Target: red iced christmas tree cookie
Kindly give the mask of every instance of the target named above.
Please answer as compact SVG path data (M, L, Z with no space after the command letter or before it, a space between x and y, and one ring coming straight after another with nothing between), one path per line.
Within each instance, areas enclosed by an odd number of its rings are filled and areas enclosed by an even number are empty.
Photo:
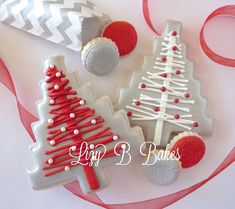
M33 124L32 128L37 142L32 146L31 151L35 164L34 168L28 171L28 173L32 186L36 190L45 189L50 187L67 183L78 179L82 190L86 193L95 192L105 187L108 183L102 171L107 165L114 164L120 162L121 155L128 147L128 143L131 147L130 154L133 156L139 153L139 147L144 140L143 135L140 128L131 128L125 112L123 111L114 112L109 97L103 97L96 100L91 91L88 84L78 85L78 81L75 74L67 73L62 56L53 56L44 61L46 78L40 84L44 98L36 104L39 115L39 121Z

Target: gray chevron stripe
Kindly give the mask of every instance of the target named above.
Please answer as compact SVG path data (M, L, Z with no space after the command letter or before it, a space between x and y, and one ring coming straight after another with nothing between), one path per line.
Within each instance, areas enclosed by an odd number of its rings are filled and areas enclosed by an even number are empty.
M57 4L57 2L44 1L43 4L44 10L44 14L42 15L38 18L38 22L39 22L44 31L44 32L45 33L41 34L44 38L48 38L52 36L53 35L52 33L46 24L46 23L52 16L50 9L50 5L54 3L55 4ZM63 0L59 0L60 4L62 2L63 4Z
M74 11L78 12L82 12L82 6L87 8L93 10L93 9L95 5L91 2L87 2L87 4L81 3L74 3L74 7L72 8L62 8L60 9L62 20L63 18L63 23L59 26L57 27L61 34L63 35L64 39L60 44L65 45L69 45L74 42L71 41L71 40L64 31L72 26L72 25L67 15L63 15L66 14L68 12L76 10ZM80 40L81 40L81 34L77 34L77 39ZM94 16L96 15L91 15Z
M66 30L72 26L72 24L69 19L67 15L63 15L67 13L67 12L74 11L81 12L81 5L78 3L74 3L74 7L72 8L61 8L60 11L62 19L63 19L63 23L59 26L57 27L61 34L63 35L64 39L61 43L63 45L69 45L73 43L73 42L68 36L65 32ZM79 36L78 39L79 41Z
M52 16L51 12L50 11L50 5L56 4L60 4L62 5L64 4L64 0L57 0L56 2L54 1L47 1L43 2L43 5L45 9L45 13L37 20L39 21L41 26L45 32L42 35L43 37L48 38L53 35L52 33L46 24L47 20L51 18ZM61 12L61 17L63 21L64 22L57 27L57 28L59 32L60 32L64 39L59 43L66 46L72 44L70 43L74 43L72 41L65 32L66 29L72 26L72 25L68 17L62 13ZM71 8L71 11L75 11L74 10L78 11L76 6L75 4L73 8ZM81 11L81 8L79 8L79 11ZM62 11L64 10L63 9L59 9ZM64 9L65 12L67 10L65 9ZM70 9L69 10L70 12Z
M80 6L83 6L90 9L90 10L94 10L95 5L93 5L95 4L89 1L88 0L86 4L82 3L79 3Z
M71 11L82 12L82 7L89 8L87 9L94 10L95 5L91 2L89 1L88 0L86 4L82 3L74 3L74 7L72 8L62 8L60 9L62 20L63 18L63 23L58 27L57 27L61 34L63 35L64 39L61 43L63 45L69 45L74 42L72 42L72 41L67 35L64 31L72 26L72 25L67 15L63 15ZM78 34L76 35L78 40L81 40L81 34ZM93 13L92 16L95 16Z
M82 11L81 6L81 4L79 3L74 3L74 7L72 8L62 8L60 9L61 13L61 16L63 16L64 12L68 12L76 10L74 11L79 12L81 12Z
M63 22L57 27L58 30L64 38L64 40L60 42L61 45L65 45L65 46L69 45L73 43L71 39L69 37L65 32L65 30L71 27L72 25L68 17L66 16L68 15L62 15Z
M9 14L12 14L12 10L14 6L18 5L20 2L20 0L17 0L13 2L8 5L7 6L7 11L9 15L10 16L6 18L3 22L7 24L10 24L16 20L14 16Z
M31 22L28 18L27 16L34 8L34 1L30 0L28 0L28 7L27 7L21 11L21 13L22 17L25 22L25 26L21 29L26 30L30 30L34 27L33 26Z

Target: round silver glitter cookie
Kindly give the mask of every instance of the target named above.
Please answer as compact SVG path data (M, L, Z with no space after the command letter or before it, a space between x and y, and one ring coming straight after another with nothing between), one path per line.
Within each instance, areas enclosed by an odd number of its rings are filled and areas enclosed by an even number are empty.
M110 39L104 38L96 38L87 44L84 48L82 52L82 61L86 69L90 72L96 75L101 76L106 75L113 71L116 67L119 61L119 54L118 49L114 42L113 43Z
M152 165L146 165L143 166L143 170L144 174L148 180L149 181L154 184L157 185L161 186L168 185L172 183L176 180L180 173L181 169L181 164L179 160L177 160L175 156L171 157L174 159L157 159L152 155L149 160L149 162L150 164L154 162L156 162ZM163 153L167 152L162 150L159 152L165 152Z

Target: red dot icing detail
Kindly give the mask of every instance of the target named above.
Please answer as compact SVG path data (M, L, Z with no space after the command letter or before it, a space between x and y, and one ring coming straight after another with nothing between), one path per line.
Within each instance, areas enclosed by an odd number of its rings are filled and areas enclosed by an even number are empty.
M199 123L198 122L194 122L193 125L193 126L197 128L198 126L199 128Z
M183 168L188 168L193 166L197 164L203 157L205 153L205 145L201 138L197 136L185 136L177 141L174 145L171 151L173 151L176 153L177 153L177 149L179 154L181 163Z
M104 30L102 35L103 37L111 39L117 46L119 51L120 56L125 56L131 53L135 48L137 44L137 39L138 39L136 30L135 29L130 23L123 21L114 21L116 22L111 22L109 25L108 24Z
M187 93L183 96L188 99L189 98L192 96L188 93Z
M128 117L130 117L134 114L130 111L128 111L127 114Z
M174 51L178 50L177 46L173 46L172 49Z
M175 98L174 101L174 103L178 104L180 101L178 98Z
M178 68L175 73L176 75L180 75L181 73L181 72Z
M167 57L163 56L165 57L162 57L161 61L162 59L162 62L166 62L167 61Z
M161 91L164 92L166 92L167 88L165 87L161 87Z
M136 101L135 103L138 107L139 105L140 107L141 103L140 101Z
M160 75L164 78L167 78L168 75L166 74L168 73L164 73Z
M176 36L177 34L176 30L175 32L174 30L172 33L172 36Z
M144 88L142 89L146 88L146 84L142 83L140 86L142 87L140 88Z
M180 115L179 114L175 114L174 118L175 116L175 119L179 120L177 119L180 119Z
M153 108L154 112L159 112L160 110L160 108L159 107L155 107Z

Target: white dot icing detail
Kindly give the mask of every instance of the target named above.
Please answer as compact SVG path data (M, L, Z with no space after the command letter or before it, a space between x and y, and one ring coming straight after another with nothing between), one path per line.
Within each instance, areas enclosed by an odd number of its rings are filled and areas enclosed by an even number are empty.
M54 146L55 145L55 141L53 140L51 140L50 143L50 145Z
M93 144L91 144L89 145L90 149L94 149L95 147L95 145Z
M80 133L78 129L75 129L74 132L75 135L78 135Z
M52 64L48 67L51 69L52 69L56 66Z
M55 100L50 100L50 104L55 104Z
M61 132L65 132L66 131L66 127L62 127L61 130Z
M55 123L54 122L54 120L52 119L48 119L48 123L51 124Z
M71 170L70 169L70 167L69 166L65 166L64 170L67 171Z
M54 89L57 90L59 89L59 85L55 84L57 85L54 85Z
M59 72L57 72L56 75L57 78L61 77L61 73Z
M85 103L84 99L83 101L82 99L79 103L81 104L79 105L84 105Z
M49 159L48 162L50 165L53 164L54 160L53 162L53 159Z
M69 117L70 115L70 118L75 118L75 114L74 113L70 113Z
M114 135L113 138L114 142L115 141L119 139L119 136L118 135Z
M91 122L94 126L97 122L95 119L92 119Z

